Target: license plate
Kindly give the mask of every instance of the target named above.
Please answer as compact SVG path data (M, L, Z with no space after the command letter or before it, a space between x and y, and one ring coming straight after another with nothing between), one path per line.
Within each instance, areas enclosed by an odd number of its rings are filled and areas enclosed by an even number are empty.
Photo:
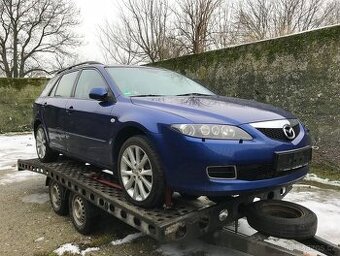
M308 165L308 164L311 160L312 156L312 149L310 146L306 147L294 150L275 152L275 161L276 171L280 172L287 171L299 168Z

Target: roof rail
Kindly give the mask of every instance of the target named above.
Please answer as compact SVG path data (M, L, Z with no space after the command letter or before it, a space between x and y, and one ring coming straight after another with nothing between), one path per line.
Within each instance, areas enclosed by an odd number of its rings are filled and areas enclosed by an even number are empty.
M64 71L67 70L71 69L75 67L85 65L89 65L98 64L102 65L104 64L99 62L93 61L85 61L87 62L83 62L76 64L73 65L63 69L57 71L56 74L59 74Z

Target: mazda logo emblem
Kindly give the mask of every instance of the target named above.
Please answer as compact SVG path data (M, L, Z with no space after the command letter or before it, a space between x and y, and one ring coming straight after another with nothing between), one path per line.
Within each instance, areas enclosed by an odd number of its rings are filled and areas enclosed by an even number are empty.
M294 130L289 124L285 124L283 127L283 132L284 134L288 139L292 140L294 139L296 135Z

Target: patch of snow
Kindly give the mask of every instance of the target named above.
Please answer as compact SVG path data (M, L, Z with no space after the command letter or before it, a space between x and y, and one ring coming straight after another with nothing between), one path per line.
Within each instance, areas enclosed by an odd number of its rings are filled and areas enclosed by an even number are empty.
M24 135L0 135L0 170L6 170L15 169L18 158L24 159L33 158L37 157L35 147L35 140L32 134L26 134Z
M327 178L321 178L317 176L318 175L312 173L308 173L304 179L304 180L308 181L312 181L320 183L329 185L336 186L340 187L340 181L334 180L330 180Z
M130 234L125 237L122 239L115 240L110 243L113 245L119 245L132 242L134 240L144 235L143 233L133 233L135 234Z
M79 253L81 252L79 246L71 243L66 243L68 244L65 244L59 247L58 249L54 250L54 254L55 253L60 256L61 256L65 253L77 254L81 254Z
M49 194L47 193L42 193L40 194L34 194L28 195L22 198L22 201L25 203L34 203L43 204L49 201Z
M33 178L41 177L42 176L37 173L35 173L28 171L16 171L18 172L9 173L4 175L0 177L0 185L4 185L21 182L32 179Z
M292 191L283 199L285 200L300 204L310 209L315 212L318 218L318 224L317 235L336 244L340 244L340 230L338 226L340 219L340 191L333 190L329 189L315 189L312 187L308 187L305 186L301 187L293 187Z
M83 256L85 256L87 253L95 251L99 251L99 248L97 247L91 247L84 250L81 250L78 245L70 243L68 243L61 246L57 249L53 251L55 253L60 256L61 256L66 253L82 255Z
M90 252L99 251L100 250L99 247L90 247L92 248L88 248L82 251L81 250L81 255L84 256L88 253Z
M241 233L245 235L250 236L258 232L250 226L248 223L246 218L245 217L238 220L238 227L237 229L238 233ZM235 222L233 222L231 223L226 225L224 228L235 231Z
M42 237L40 237L36 239L35 242L39 242L44 240L46 238Z

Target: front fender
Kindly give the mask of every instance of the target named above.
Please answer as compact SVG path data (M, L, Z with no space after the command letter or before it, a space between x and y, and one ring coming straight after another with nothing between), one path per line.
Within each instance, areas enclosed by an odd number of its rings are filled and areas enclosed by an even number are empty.
M119 104L119 107L117 103L117 112L121 115L117 116L118 126L119 130L129 125L140 129L146 133L161 133L165 126L167 126L173 123L191 123L191 121L183 117L170 113L166 112L162 112L155 110L142 106L135 105L130 102L123 102Z

